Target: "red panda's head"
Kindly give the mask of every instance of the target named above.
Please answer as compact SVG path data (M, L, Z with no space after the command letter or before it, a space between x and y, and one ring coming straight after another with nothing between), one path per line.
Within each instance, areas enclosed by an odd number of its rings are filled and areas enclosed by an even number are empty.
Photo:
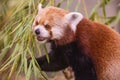
M76 28L77 24L81 21L83 17L80 13L74 12L69 12L65 10L59 8L53 7L42 8L42 6L43 5L39 4L38 9L38 13L33 23L33 30L36 35L38 41L44 43L50 40L62 40L66 37L70 36L72 37L76 30Z

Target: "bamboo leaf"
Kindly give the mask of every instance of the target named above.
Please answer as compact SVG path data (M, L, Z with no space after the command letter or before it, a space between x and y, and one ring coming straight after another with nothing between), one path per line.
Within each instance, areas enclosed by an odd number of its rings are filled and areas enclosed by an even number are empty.
M78 0L78 2L75 8L75 11L79 11L80 4L80 0Z
M12 74L16 71L17 67L19 64L18 65L20 58L21 55L17 55L14 62L13 61L13 65L11 69L10 73L8 77L8 80L12 77Z
M26 58L26 54L28 53L26 53L22 55L22 60L23 58L22 62L24 65L24 70L25 74L27 74L28 66L27 59Z
M20 65L18 68L17 73L15 77L15 80L18 80L18 75L19 77L21 70L22 72L23 65L22 59L23 59L21 55L21 61L22 63L18 65Z
M7 65L9 65L14 61L14 57L13 59L9 59L11 60L7 62L0 70L0 72L2 72L6 70L8 68L5 68L9 66Z
M2 52L0 54L0 61L4 58L7 53L8 49L9 51L10 46L9 45L7 46L3 49L2 48Z
M99 6L100 5L95 5L90 14L90 15L89 19L94 20L95 20L95 18L96 12Z
M116 17L116 18L115 22L119 22L120 20L120 11L119 11Z
M108 25L113 22L115 21L116 17L112 17L108 19L105 23L107 25Z
M60 7L65 0L61 0L56 6L56 7Z
M88 19L88 13L87 10L88 12L87 7L85 1L86 0L82 0L82 2L84 9L85 14Z
M26 80L30 80L30 76L32 72L32 64L31 62L27 72L25 79Z
M110 3L112 0L102 0L102 2L99 6L100 8Z

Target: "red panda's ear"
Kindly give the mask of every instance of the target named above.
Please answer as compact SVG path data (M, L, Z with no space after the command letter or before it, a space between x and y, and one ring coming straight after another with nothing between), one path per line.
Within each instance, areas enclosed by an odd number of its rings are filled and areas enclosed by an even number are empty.
M75 32L76 31L76 27L81 20L83 19L83 15L81 13L75 12L71 12L65 15L65 20L66 20L68 24L70 24L71 29Z
M39 14L42 10L42 6L41 2L38 6L38 12Z

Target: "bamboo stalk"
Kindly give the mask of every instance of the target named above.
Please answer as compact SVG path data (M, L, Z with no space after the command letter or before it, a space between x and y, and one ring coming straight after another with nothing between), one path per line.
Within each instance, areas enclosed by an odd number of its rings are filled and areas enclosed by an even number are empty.
M89 17L87 8L86 4L84 0L82 0L82 2L84 9L85 14L87 18Z

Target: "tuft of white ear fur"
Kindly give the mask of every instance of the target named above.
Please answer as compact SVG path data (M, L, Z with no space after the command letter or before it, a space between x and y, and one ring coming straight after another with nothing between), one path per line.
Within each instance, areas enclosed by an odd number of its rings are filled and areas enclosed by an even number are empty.
M71 12L65 15L65 20L66 20L68 24L70 24L71 29L75 32L78 24L83 18L83 15L81 13L75 12Z
M38 11L39 13L42 9L42 5L41 2L38 6Z

